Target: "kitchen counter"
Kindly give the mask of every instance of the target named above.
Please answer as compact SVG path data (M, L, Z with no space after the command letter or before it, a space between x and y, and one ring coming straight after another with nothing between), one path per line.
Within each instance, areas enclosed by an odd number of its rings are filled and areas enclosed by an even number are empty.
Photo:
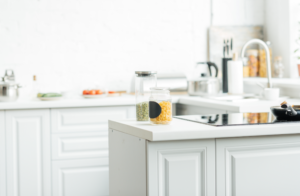
M109 127L112 129L147 140L152 141L184 140L193 139L223 138L235 137L256 136L273 135L292 134L296 134L300 133L300 123L289 123L273 124L251 125L232 126L216 127L199 123L191 122L173 118L172 124L168 125L152 125L148 122L139 122L134 119L120 120L109 120Z
M110 194L115 196L132 195L147 196L170 195L199 195L203 194L208 196L245 195L263 196L268 195L276 196L287 195L300 195L300 192L297 179L300 175L300 123L292 123L215 127L207 125L176 119L169 125L152 125L148 122L138 122L131 119L126 120L109 120L109 127L109 178Z
M64 99L56 101L46 101L34 100L30 101L20 100L16 102L0 102L0 110L21 109L26 109L59 108L81 107L87 107L108 106L114 106L131 105L135 105L135 100L133 96L124 96L120 97L106 97L99 99L85 99L81 98L75 99Z
M55 108L61 108L84 107L90 107L113 106L118 106L135 105L135 96L131 95L124 95L119 97L106 97L99 99L84 99L79 97L76 99L64 99L57 101L46 101L34 100L30 101L20 100L16 102L0 102L0 110L29 109ZM241 112L269 112L270 106L278 105L285 99L281 99L277 101L273 101L261 100L257 101L237 102L230 102L210 99L206 98L198 97L193 97L185 95L173 95L172 98L172 102L175 103L183 104L221 110L238 113ZM300 105L300 99L288 99L287 101L294 105Z
M27 109L32 109L53 108L63 108L84 107L92 107L113 106L126 106L131 105L131 106L135 105L135 96L129 95L122 95L124 96L112 97L105 97L98 99L85 99L81 98L73 99L68 99L66 98L61 100L55 101L41 101L37 99L32 101L28 100L21 100L14 102L0 102L0 110ZM177 103L179 99L180 96L173 96L172 99L173 103Z

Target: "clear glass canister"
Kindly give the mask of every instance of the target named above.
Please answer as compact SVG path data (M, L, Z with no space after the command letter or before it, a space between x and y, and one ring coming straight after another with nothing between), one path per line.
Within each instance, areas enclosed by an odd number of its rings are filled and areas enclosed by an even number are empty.
M252 49L251 50L247 50L248 63L249 71L249 76L252 77L257 77L258 75L258 73L259 69L258 71L259 66L258 61L258 50Z
M150 122L153 124L169 124L172 120L172 104L171 99L170 92L168 88L160 88L156 87L158 88L151 88L151 95L149 101L149 112Z
M262 77L267 77L267 69L266 56L266 52L264 48L263 49L262 45L259 45L259 76ZM266 44L268 47L270 54L270 59L272 59L272 50L272 46L270 41L267 41ZM271 61L271 67L272 65L272 60Z
M276 56L274 60L273 69L273 77L282 78L283 78L284 74L284 67L282 61L282 57L280 56Z
M136 74L135 81L135 85L136 105L136 117L137 121L148 121L149 119L149 99L151 92L150 88L155 87L156 87L157 81L157 75L156 77L157 72L153 71L136 71L135 74Z

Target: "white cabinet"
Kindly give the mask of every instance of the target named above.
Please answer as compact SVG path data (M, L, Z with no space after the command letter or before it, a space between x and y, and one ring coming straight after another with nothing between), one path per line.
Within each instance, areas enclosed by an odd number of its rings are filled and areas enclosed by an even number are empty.
M132 118L135 116L135 106L119 106L117 107L99 107L56 109L16 110L12 110L0 111L0 196L99 196L109 196L108 157L108 118L119 118L119 119Z
M222 139L216 139L217 153L216 157L217 161L217 196L264 196L268 195L277 196L287 195L292 196L296 196L300 195L299 183L300 175L300 135L290 135L286 136L251 137L242 138Z
M83 108L55 109L51 109L52 165L52 178L53 196L109 196L109 180L108 173L109 169L108 162L108 119L112 118L123 119L132 117L135 113L135 106L120 106L116 107L105 107Z
M104 159L89 159L61 161L53 161L52 167L53 175L52 186L53 184L53 196L109 196L108 171L108 158Z
M52 134L52 159L55 160L71 159L80 158L108 158L108 137L107 132L87 132L89 133L56 134Z
M118 107L105 107L83 108L57 109L51 109L51 117L52 121L51 123L52 129L52 133L58 133L77 132L100 131L108 132L108 119L123 119L131 117L133 113L134 107L126 106L120 106Z
M6 157L6 148L5 131L5 115L4 111L0 111L0 196L6 196L6 161L5 163Z
M110 196L167 196L215 196L215 139L199 140L150 142L115 130L110 130L109 135L110 155L109 159L110 165Z
M148 156L147 160L148 162L148 196L162 196L164 195L169 196L181 196L185 195L192 196L215 196L215 143L214 139L209 139L207 140L174 141L164 142L148 142L147 148Z
M51 196L51 170L50 149L50 114L49 110L45 109L43 110L22 110L6 111L6 162L7 174L6 178L7 184L7 196Z

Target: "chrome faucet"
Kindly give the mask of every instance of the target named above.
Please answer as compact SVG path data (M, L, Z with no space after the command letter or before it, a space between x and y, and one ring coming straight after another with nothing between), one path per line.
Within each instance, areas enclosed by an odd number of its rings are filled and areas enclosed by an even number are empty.
M241 57L244 58L245 51L248 46L253 43L257 43L262 45L264 47L266 54L267 67L268 83L268 88L272 88L272 83L271 79L272 81L271 71L271 67L270 52L268 47L265 42L259 39L251 39L253 40L249 40L243 47L242 50Z

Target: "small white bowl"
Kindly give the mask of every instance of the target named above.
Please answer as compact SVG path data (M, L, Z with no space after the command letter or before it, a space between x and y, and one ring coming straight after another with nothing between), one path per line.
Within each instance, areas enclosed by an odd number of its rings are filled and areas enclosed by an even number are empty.
M279 98L280 93L280 89L278 88L265 88L264 91L264 98L267 100L278 100Z

